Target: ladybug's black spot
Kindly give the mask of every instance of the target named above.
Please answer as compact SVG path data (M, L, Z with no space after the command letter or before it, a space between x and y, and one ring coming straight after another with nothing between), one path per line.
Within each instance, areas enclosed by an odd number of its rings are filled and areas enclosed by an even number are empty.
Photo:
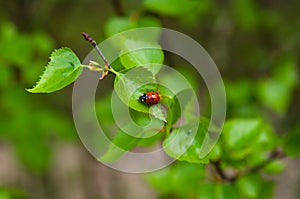
M147 103L146 102L147 97L146 94L144 94L139 97L139 101L143 103Z

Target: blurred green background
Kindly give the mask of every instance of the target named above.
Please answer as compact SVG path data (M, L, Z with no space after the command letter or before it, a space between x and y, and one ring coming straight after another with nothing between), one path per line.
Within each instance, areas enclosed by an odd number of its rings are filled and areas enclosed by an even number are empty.
M142 180L141 176L118 173L98 164L83 147L77 135L72 119L72 86L51 94L30 94L24 90L34 85L42 73L52 50L64 46L70 47L82 61L92 48L81 36L82 31L88 32L99 42L119 30L150 25L161 26L183 32L198 41L209 53L216 63L223 77L228 98L227 117L246 117L261 116L271 122L279 133L283 135L292 132L299 132L300 90L298 79L300 47L300 1L268 0L264 1L246 0L217 1L201 0L182 1L178 0L129 0L101 0L97 1L89 0L63 0L20 0L8 1L0 0L0 7L0 177L0 199L23 198L38 199L49 198L154 198L156 193ZM293 169L299 160L286 160L288 165L286 173L277 179L280 183L274 197L296 198L300 198L300 191L295 188L285 189L289 186L300 187L300 172ZM183 60L177 59L170 55L166 55L168 63L175 67L184 64ZM291 174L293 178L286 178Z

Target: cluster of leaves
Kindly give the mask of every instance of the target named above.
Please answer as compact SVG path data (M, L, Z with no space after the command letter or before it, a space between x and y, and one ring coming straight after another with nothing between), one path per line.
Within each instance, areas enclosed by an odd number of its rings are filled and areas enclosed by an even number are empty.
M42 71L41 65L45 62L41 57L46 57L53 46L52 41L47 35L40 32L35 32L29 35L21 34L18 32L15 26L9 23L3 23L0 27L0 72L1 76L0 85L1 98L0 103L0 138L9 142L25 167L31 171L39 173L44 172L49 166L51 154L51 147L49 144L49 138L55 139L56 137L73 138L73 130L70 121L66 115L59 111L54 111L55 109L45 102L45 98L41 96L37 96L33 99L23 88L34 83L33 81Z
M112 64L114 69L109 70L116 75L114 84L116 92L122 102L131 109L131 115L137 124L145 127L151 119L166 122L163 132L149 138L138 138L129 135L121 129L116 130L110 106L106 106L110 101L110 95L95 104L98 112L105 116L102 125L108 132L112 132L109 136L112 140L112 144L99 160L106 161L116 161L126 152L137 146L150 146L160 140L163 142L163 147L168 155L179 160L173 165L165 169L148 175L148 180L161 194L161 198L169 198L175 196L179 198L252 198L271 198L274 187L274 183L263 178L262 173L275 174L281 172L284 168L284 164L280 159L284 154L291 156L297 156L300 152L297 141L299 140L299 128L288 134L283 139L275 133L273 128L263 118L262 106L277 115L284 116L290 103L292 93L297 83L296 59L292 56L283 57L271 63L274 67L268 77L260 77L255 83L249 79L242 79L235 81L225 80L227 90L229 105L230 120L226 121L220 140L209 155L203 159L198 158L198 153L209 122L206 118L193 118L190 111L193 101L186 101L187 106L181 111L178 107L177 97L186 95L187 90L180 90L176 93L172 93L164 88L156 85L156 75L165 59L162 51L156 42L147 42L138 39L126 38L122 41L122 50L126 52L141 47L149 47L149 49L144 49L121 55L119 60ZM82 65L76 55L68 48L62 48L55 51L51 56L50 61L41 79L34 88L27 90L31 92L51 92L61 89L74 81L80 74L83 68L88 66ZM196 20L203 14L212 10L214 2L210 1L201 1L201 3L195 1L145 0L143 4L144 9L157 14L172 17L191 23ZM236 17L235 26L244 31L252 31L261 28L271 29L276 26L278 16L271 12L262 12L252 0L242 1L232 1L232 8ZM161 26L160 22L156 18L139 16L132 17L115 17L110 19L105 26L106 35L111 36L122 31L134 28L150 26ZM139 95L147 90L154 90L158 87L165 97L161 102L169 110L165 116L161 107L157 105L150 109L137 101ZM195 139L190 139L188 135L189 130L195 123L199 126ZM125 76L132 69L138 70L144 76L142 80L137 76ZM190 119L179 128L174 125L182 116ZM264 57L262 52L257 49L255 57ZM151 83L145 87L141 86L146 79ZM137 136L146 132L132 132ZM189 147L181 149L187 142ZM254 53L244 53L244 57L248 55ZM125 129L132 128L125 125ZM148 116L149 111L152 118Z
M26 196L25 192L19 189L5 189L0 187L0 198L3 199L25 199L26 197Z
M226 123L220 140L213 150L210 155L210 163L206 168L204 165L183 163L179 162L172 166L157 172L148 175L148 179L162 194L166 198L175 194L180 198L244 198L271 198L274 185L272 181L265 180L261 175L262 173L269 174L276 174L281 172L285 167L283 162L277 158L281 157L281 151L276 151L280 142L279 138L275 135L271 127L260 119L242 119L238 118L229 120Z
M182 198L239 198L243 197L250 198L271 198L274 185L273 182L265 180L258 171L272 174L281 172L284 168L284 164L279 159L283 154L278 147L283 145L288 154L298 154L299 150L293 145L286 144L275 134L271 126L261 118L237 118L226 121L221 139L208 156L201 159L198 154L204 137L207 131L209 120L193 116L189 110L194 106L192 100L187 100L184 109L180 110L177 99L181 96L189 96L187 90L181 90L175 95L162 87L158 88L163 91L165 98L160 102L168 108L167 116L163 114L161 106L157 105L150 108L137 101L139 95L145 91L143 85L147 78L150 83L145 87L151 90L157 86L155 75L159 70L160 65L152 65L157 64L162 64L164 60L162 50L158 48L146 49L130 52L119 57L123 68L119 67L119 71L108 69L117 76L114 83L116 92L122 102L131 109L131 115L139 125L144 126L149 123L149 113L156 119L166 123L163 132L149 138L139 138L138 136L149 132L138 131L133 133L134 136L129 135L121 128L111 135L112 143L100 160L109 162L116 161L126 152L137 146L150 146L159 140L163 140L163 148L169 156L180 160L175 165L148 175L149 180L162 194L162 198L172 195ZM80 74L85 65L82 65L76 55L69 48L62 48L53 52L48 65L41 79L33 89L29 89L30 92L51 92L61 89L75 80ZM112 129L113 119L110 108L104 104L109 103L109 96L97 104L97 111L105 115L105 119L104 129ZM145 43L144 41L124 39L123 47L127 50L145 45L157 47L158 44ZM173 126L181 116L189 119L180 127ZM203 163L208 164L216 170L214 174L209 173ZM190 135L190 131L196 124L199 130L194 133L195 137ZM125 76L131 69L136 69L136 74ZM293 85L295 80L289 80L286 84ZM122 126L127 130L132 128L126 125ZM138 75L143 73L143 79ZM273 106L277 110L278 106Z
M200 163L208 160L202 160L197 153L201 148L201 145L208 127L209 122L194 116L192 111L185 111L191 109L194 105L192 96L192 92L184 87L181 89L177 89L177 93L173 93L162 87L157 84L155 75L158 73L164 60L164 55L158 43L148 42L123 38L122 48L121 52L128 52L119 57L123 68L117 71L112 68L106 69L116 75L114 86L116 92L120 100L127 106L131 108L131 114L133 118L137 118L137 122L141 127L149 125L149 118L148 114L150 113L152 122L157 123L151 129L147 128L147 131L155 131L162 122L166 123L165 128L160 130L165 131L166 138L163 145L167 154L174 158L178 158L190 162ZM61 48L53 52L49 62L41 78L34 88L27 90L33 93L46 93L58 90L66 86L78 78L84 67L91 67L81 64L76 55L68 48ZM100 159L103 161L116 161L125 152L140 144L140 140L144 144L149 144L162 136L158 135L149 138L148 142L137 135L150 133L142 130L134 130L130 125L125 123L117 132L113 137L112 143L107 152ZM139 96L147 90L154 90L158 88L162 93L163 99L160 101L169 109L167 115L163 115L162 105L147 106L138 101ZM173 126L181 116L188 118L180 128ZM123 128L129 129L134 136L127 135ZM177 101L184 101L186 105L182 108ZM191 145L186 154L181 156L185 151L189 145ZM198 131L194 130L200 121L200 125ZM144 46L145 49L137 50L133 50ZM129 73L134 67L134 73ZM178 150L179 145L183 146ZM124 149L122 152L118 148ZM167 74L169 77L173 74ZM146 81L148 85L144 85ZM171 79L177 79L168 77Z

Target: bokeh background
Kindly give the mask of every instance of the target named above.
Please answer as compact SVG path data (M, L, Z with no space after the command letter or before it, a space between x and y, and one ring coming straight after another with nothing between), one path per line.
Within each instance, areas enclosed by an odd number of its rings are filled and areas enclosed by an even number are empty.
M16 0L8 1L0 0L0 155L0 199L7 199L44 199L48 198L62 199L71 198L75 199L118 198L156 198L156 192L144 179L142 175L136 175L117 172L100 164L88 153L79 140L72 119L72 86L51 94L30 94L24 90L35 84L44 69L52 49L64 46L70 47L82 61L92 48L81 36L82 31L89 32L99 43L115 31L123 28L125 21L132 22L132 28L139 26L137 22L142 17L147 18L142 26L155 25L173 29L185 33L199 42L209 53L216 63L224 79L228 100L227 117L241 117L262 116L272 123L279 135L300 130L299 118L300 114L300 90L298 77L300 48L300 0L268 0L264 1L250 0L241 1L237 0L222 1L196 0L197 6L189 8L184 1L174 1L182 3L181 9L177 9L176 4L171 1L162 1L161 9L152 6L154 0L97 0ZM272 178L277 182L274 198L282 198L295 199L300 198L300 181L299 158L285 158L286 168L284 172ZM166 55L169 64L183 71L180 67L184 61L171 55ZM108 93L112 86L102 87L103 93ZM112 85L112 78L108 77L104 85ZM104 95L99 92L99 101Z

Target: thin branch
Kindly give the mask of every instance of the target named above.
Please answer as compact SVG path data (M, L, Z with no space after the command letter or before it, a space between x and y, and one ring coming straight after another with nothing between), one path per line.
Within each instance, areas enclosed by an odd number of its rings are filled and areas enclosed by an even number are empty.
M238 175L231 176L227 175L221 167L221 160L216 160L218 161L211 162L215 169L218 175L222 181L228 182L232 182L236 180L237 176Z
M83 37L88 41L91 43L98 53L103 61L104 61L105 64L109 69L113 69L105 57L102 52L97 45L96 41L94 40L93 39L90 35L84 32L82 32Z
M217 173L221 180L227 182L232 182L236 180L239 176L243 175L243 176L247 175L251 173L258 172L264 168L273 161L277 159L280 159L286 157L282 149L280 148L278 148L273 151L270 152L269 156L266 160L259 164L253 167L247 169L241 172L236 172L235 175L228 175L221 167L221 160L218 160L210 163L214 166Z
M277 159L281 159L285 157L286 157L282 149L280 148L275 149L274 151L270 152L269 156L266 160L259 164L251 168L250 168L243 173L243 175L249 174L250 173L257 172L264 168L265 167L273 161Z

